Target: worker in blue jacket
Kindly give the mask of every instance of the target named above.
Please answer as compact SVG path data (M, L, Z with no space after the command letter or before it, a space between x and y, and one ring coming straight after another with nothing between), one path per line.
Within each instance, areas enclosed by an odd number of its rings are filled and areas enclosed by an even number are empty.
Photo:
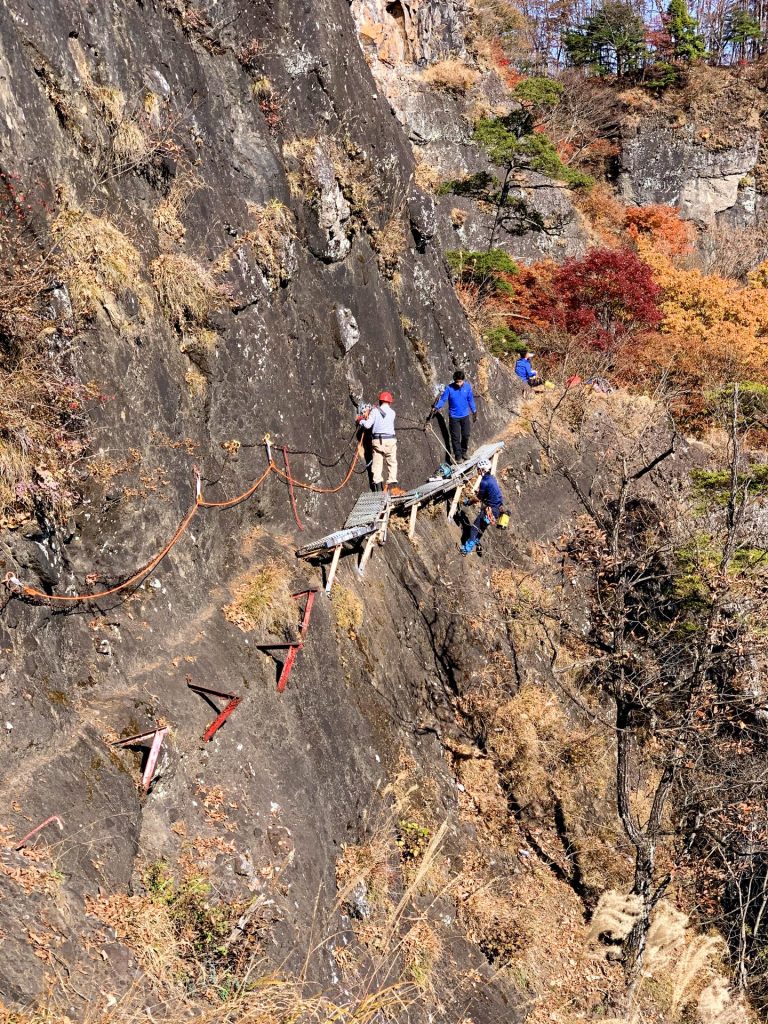
M476 549L483 534L489 525L494 522L504 528L510 519L505 512L503 495L497 479L491 472L491 463L487 460L483 459L478 462L477 467L482 476L476 494L466 500L464 504L481 504L481 510L471 527L467 539L460 547L461 552L466 555L470 554Z
M447 403L449 412L449 430L454 459L458 462L464 461L467 456L471 430L470 425L470 415L473 423L476 422L477 412L472 386L466 379L463 371L457 369L453 375L453 383L446 387L431 409L428 420Z
M517 376L531 387L536 387L541 386L544 382L532 365L531 360L534 354L526 350L525 354L520 356L516 361L514 370Z

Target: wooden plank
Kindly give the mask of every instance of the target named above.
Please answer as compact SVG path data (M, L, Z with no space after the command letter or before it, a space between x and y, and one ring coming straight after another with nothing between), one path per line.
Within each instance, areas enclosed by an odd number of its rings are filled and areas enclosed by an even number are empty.
M335 547L333 556L329 570L325 587L325 593L330 594L333 584L342 550L342 545L340 544Z
M364 550L359 563L358 570L359 574L363 575L368 561L372 552L373 545L377 538L377 534L373 534L367 539Z
M457 512L463 488L463 484L459 484L455 489L449 512L448 517L451 521L454 518Z
M416 502L411 508L410 512L408 534L409 539L413 539L415 535L417 513L420 506L420 502Z

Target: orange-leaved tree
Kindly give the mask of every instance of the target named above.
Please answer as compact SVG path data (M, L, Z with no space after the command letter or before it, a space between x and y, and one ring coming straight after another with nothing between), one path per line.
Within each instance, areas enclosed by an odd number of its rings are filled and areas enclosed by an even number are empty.
M749 275L746 286L741 286L730 279L676 266L671 257L645 238L637 237L638 255L651 267L655 279L662 290L661 309L663 316L659 334L649 336L638 350L638 370L668 369L685 389L692 391L733 380L767 381L768 338L768 264L763 264Z

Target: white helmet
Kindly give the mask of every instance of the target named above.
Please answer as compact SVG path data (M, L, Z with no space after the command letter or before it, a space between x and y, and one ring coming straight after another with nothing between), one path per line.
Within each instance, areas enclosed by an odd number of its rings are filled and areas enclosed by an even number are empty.
M491 471L491 464L489 460L485 459L480 459L477 464L477 469L484 473Z

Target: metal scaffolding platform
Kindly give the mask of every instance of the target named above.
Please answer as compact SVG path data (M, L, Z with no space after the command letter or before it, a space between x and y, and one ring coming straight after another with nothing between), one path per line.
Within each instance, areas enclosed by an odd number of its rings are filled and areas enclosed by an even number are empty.
M322 551L333 550L333 556L328 573L325 589L328 594L331 590L344 544L353 544L367 537L357 570L362 573L371 554L373 543L377 540L382 544L386 539L389 516L393 509L410 510L408 537L414 538L418 508L442 496L452 494L449 510L449 519L456 514L463 488L470 478L475 475L477 463L484 459L490 461L494 474L499 454L504 447L504 441L484 445L477 449L469 459L452 467L452 475L431 480L396 497L384 492L366 492L359 497L347 518L343 528L297 550L297 557L304 558Z

